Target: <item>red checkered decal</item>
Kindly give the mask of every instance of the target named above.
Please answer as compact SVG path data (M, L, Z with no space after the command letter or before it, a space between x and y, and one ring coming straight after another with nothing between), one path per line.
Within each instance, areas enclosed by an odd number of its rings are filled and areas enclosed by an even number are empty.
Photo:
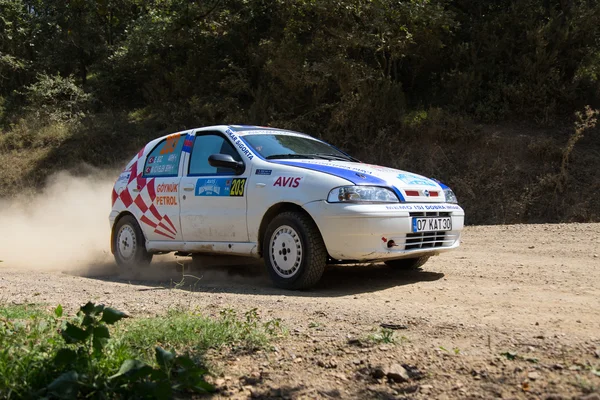
M177 231L173 223L167 215L162 215L153 203L156 197L155 182L155 178L143 178L143 165L138 166L138 162L145 152L143 148L136 156L130 167L126 168L123 173L130 172L130 176L126 186L119 194L113 188L112 197L112 206L114 207L116 202L120 200L127 209L131 207L138 209L142 214L140 221L145 224L154 229L154 232L167 238L172 239L176 239Z

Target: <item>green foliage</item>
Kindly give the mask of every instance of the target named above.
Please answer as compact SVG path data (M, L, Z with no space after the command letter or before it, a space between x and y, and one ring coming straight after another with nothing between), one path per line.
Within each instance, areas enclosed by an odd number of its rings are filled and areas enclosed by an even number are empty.
M24 186L40 187L55 170L87 164L104 167L122 163L148 139L180 129L212 124L239 123L277 126L306 132L331 142L366 162L383 164L433 176L454 187L467 211L468 223L499 223L577 220L584 221L599 219L597 198L597 135L573 135L569 127L577 110L600 108L600 9L594 1L482 0L256 0L162 1L116 0L104 1L0 0L0 170L0 195L14 195ZM527 135L498 134L491 124L498 122L501 126L526 125ZM543 138L530 134L532 125L552 127L552 133ZM586 145L586 158L578 154L576 146ZM480 193L496 193L484 203ZM489 129L482 129L470 121L485 122Z
M223 311L221 319L214 321L196 314L173 312L166 316L129 321L122 329L118 327L125 314L112 308L89 302L80 308L75 318L63 319L63 306L57 306L51 315L41 314L37 308L6 306L0 309L0 398L36 398L40 397L61 398L150 398L167 399L188 394L212 392L214 388L203 379L207 373L200 356L207 348L219 348L226 345L236 348L250 349L265 345L269 339L282 332L278 319L261 324L256 309L248 311L242 319L232 310ZM165 348L185 349L186 353L180 355Z
M0 319L13 320L26 320L33 319L39 317L43 315L43 311L38 305L32 304L26 305L4 305L0 306Z
M578 0L569 2L449 0L377 1L231 0L196 2L173 0L145 3L134 0L89 1L21 0L0 0L0 96L7 96L13 114L20 115L18 89L31 87L42 73L54 79L71 77L97 99L97 106L112 109L124 107L148 107L170 123L186 125L242 121L293 127L300 130L358 137L368 136L401 124L405 113L434 106L469 113L479 119L532 118L543 124L572 113L584 105L600 102L598 36L600 32L600 13L592 1Z
M35 397L36 388L41 388L54 379L53 368L51 361L51 357L60 346L60 338L57 332L57 321L52 318L36 317L32 320L28 321L19 320L24 317L21 313L15 314L6 313L6 318L0 316L0 398L30 398Z
M598 101L598 82L597 75L599 49L597 39L600 28L600 13L595 3L581 0L567 2L526 0L522 1L505 0L493 2L483 2L475 0L461 0L452 2L458 10L457 19L461 26L458 36L459 40L448 47L452 68L445 71L445 91L457 109L470 111L478 118L486 120L500 120L515 116L534 119L539 123L549 123L559 117L565 117L589 102Z
M271 338L285 333L278 320L272 320L261 322L255 310L251 310L244 314L244 319L240 318L233 309L221 310L220 318L213 320L194 313L178 311L170 311L164 318L156 319L148 319L133 321L127 326L127 330L122 333L121 340L128 346L144 351L159 342L163 347L183 347L201 353L211 348L216 349L228 346L234 349L249 350L265 347ZM150 356L146 350L146 357Z
M92 395L97 391L104 392L113 391L124 395L145 398L149 397L165 399L172 398L175 392L182 391L206 392L214 389L202 378L208 371L199 367L187 356L176 357L175 352L168 352L157 346L155 350L156 369L138 360L130 359L125 360L117 373L109 377L97 373L105 356L105 349L111 337L108 327L127 317L122 311L89 302L80 308L77 323L66 322L60 334L65 342L74 346L59 349L54 358L54 365L71 369L61 373L46 389L48 394L62 398L74 398ZM54 313L61 314L61 310L58 306Z
M83 91L83 89L77 85L71 76L64 78L58 75L54 76L49 76L45 74L39 74L35 83L26 87L25 97L28 104L26 108L34 117L38 118L47 119L52 122L60 122L75 121L83 117L91 96Z
M160 347L155 347L155 359L157 367L153 368L137 360L126 360L117 373L108 379L122 386L126 385L130 387L128 393L134 393L137 398L147 398L170 399L176 392L186 392L205 393L214 391L213 387L204 380L203 376L208 372L204 369L199 367L187 356L178 356L173 352L167 351Z
M518 356L518 354L516 352L512 351L509 351L499 354L505 357L509 360L515 360Z
M372 342L377 343L392 344L396 342L394 330L386 328L381 328L379 332L373 334L368 337L368 340Z
M24 3L22 0L0 0L0 96L8 94L12 91L19 88L26 80L27 71L32 67L32 61L28 52L28 37L30 37L30 32L27 27L31 20Z

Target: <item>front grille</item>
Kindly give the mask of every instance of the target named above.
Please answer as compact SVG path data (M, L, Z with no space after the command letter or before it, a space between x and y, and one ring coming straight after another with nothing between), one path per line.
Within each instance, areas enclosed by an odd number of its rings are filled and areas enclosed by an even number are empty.
M442 231L432 232L412 233L406 234L405 245L404 249L406 250L432 248L440 248L452 246L458 238L458 234L452 234Z
M447 217L451 216L451 212L411 212L408 214L412 217Z
M436 231L432 232L407 233L404 240L404 250L409 250L451 247L459 238L459 234L453 233L449 231ZM418 212L409 212L410 217L451 217L452 212L424 211ZM400 247L397 249L402 249L401 239L394 242Z

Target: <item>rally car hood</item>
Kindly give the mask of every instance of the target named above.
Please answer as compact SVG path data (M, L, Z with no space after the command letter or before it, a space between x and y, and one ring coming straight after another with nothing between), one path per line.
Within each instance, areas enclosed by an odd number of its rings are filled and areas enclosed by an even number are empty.
M339 177L347 180L356 185L363 185L384 186L392 188L404 201L435 202L444 202L445 198L443 190L448 187L436 181L420 175L405 171L374 165L354 162L319 160L279 160L275 163L321 172Z

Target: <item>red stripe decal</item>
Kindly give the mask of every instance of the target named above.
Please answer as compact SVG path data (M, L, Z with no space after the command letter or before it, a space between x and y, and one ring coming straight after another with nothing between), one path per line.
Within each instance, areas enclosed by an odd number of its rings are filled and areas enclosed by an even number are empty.
M157 224L156 224L147 217L144 214L140 219L141 221L150 226L153 228L156 228L157 226Z
M168 232L173 234L173 235L177 234L171 230L171 229L161 222L157 225L160 227L164 229Z
M124 189L119 195L120 200L121 199L127 209L133 203L133 199L132 199L128 189Z
M147 179L142 177L140 174L137 178L137 189L141 191L142 190L143 190L146 185L146 183Z
M147 188L149 196L152 202L155 200L156 196L155 183L155 179L153 178L151 179L149 179L147 184Z
M439 196L438 192L432 191L431 193L430 191L430 196L433 197L437 197Z
M132 165L130 169L131 173L130 177L128 181L128 185L130 183L136 178L137 174L137 161L135 161Z
M170 219L167 215L164 215L164 220L166 220L170 225L173 229L174 232L177 232L177 229L176 228Z
M143 196L139 195L135 198L134 202L141 212L144 213L148 210L148 207L142 198L142 197Z
M156 219L160 221L162 218L160 214L153 203L149 207L150 212L151 212Z
M406 190L405 192L407 196L419 196L419 192L415 190Z
M114 205L119 196L118 196L117 192L113 188L111 196L112 204L113 208L114 206Z
M157 229L155 229L154 232L161 235L171 239L175 239L175 237L173 236L160 231Z

